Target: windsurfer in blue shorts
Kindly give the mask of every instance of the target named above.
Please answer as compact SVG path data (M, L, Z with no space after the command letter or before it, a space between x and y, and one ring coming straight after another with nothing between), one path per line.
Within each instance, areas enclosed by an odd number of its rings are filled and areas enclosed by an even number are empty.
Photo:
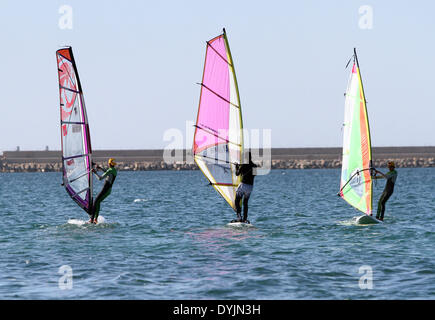
M385 209L385 205L387 201L393 193L394 189L394 186L398 175L396 170L395 169L395 164L393 161L389 161L387 165L388 166L389 172L385 174L377 170L375 170L377 174L380 174L380 176L377 175L372 178L376 179L383 178L387 179L387 181L383 192L379 200L378 205L376 218L379 220L383 221Z
M253 189L254 180L255 176L253 170L254 168L259 167L252 162L251 153L249 150L249 160L248 164L236 164L236 175L241 177L241 182L237 189L235 202L237 215L237 219L236 219L231 222L240 222L251 223L247 220L248 214L248 202ZM243 198L243 220L241 214L241 204Z
M106 178L102 189L95 199L93 203L92 210L90 216L90 223L96 224L98 219L100 209L100 205L103 200L111 194L112 187L117 175L117 171L115 167L116 164L115 159L111 158L108 161L109 168L100 176L97 172L98 169L104 170L98 166L96 168L91 170L95 173L99 180Z

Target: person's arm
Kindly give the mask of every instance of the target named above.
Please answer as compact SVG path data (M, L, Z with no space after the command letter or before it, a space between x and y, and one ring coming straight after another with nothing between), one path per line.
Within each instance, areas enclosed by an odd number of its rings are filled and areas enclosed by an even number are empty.
M104 178L106 174L106 171L103 175L99 175L97 171L98 169L103 170L101 167L97 166L96 170L94 167L92 170L92 172L96 175L99 180L105 179Z
M381 172L375 169L374 170L376 174L377 175L373 176L373 179L380 179L384 178L387 179L387 176ZM378 175L379 174L381 175Z
M103 177L99 175L95 169L92 170L95 175L98 179L98 180L102 180L103 178Z
M102 180L103 179L102 176L101 176L95 171L93 171L93 172L98 179L98 180Z
M106 169L105 169L102 167L98 165L96 167L97 170L100 170L104 172L108 170Z

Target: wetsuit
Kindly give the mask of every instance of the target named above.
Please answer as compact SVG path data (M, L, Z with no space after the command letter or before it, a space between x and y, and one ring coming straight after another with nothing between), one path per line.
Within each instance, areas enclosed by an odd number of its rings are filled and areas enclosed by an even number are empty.
M113 167L108 167L110 168L106 170L102 176L100 176L96 173L97 176L99 180L106 178L102 189L95 199L94 199L91 217L91 219L97 219L99 215L100 207L101 202L108 196L110 195L114 181L115 181L117 174L117 170Z
M385 205L387 201L393 193L394 189L394 185L397 178L397 172L396 170L392 170L385 174L387 181L383 192L379 200L378 205L376 218L382 220L383 220L384 216L385 209Z
M236 197L235 201L237 216L237 221L250 222L247 221L248 211L248 202L253 189L254 180L255 176L252 169L258 166L251 161L249 164L236 165L236 174L237 176L241 175L241 183L238 187L236 193ZM243 216L243 221L241 218L241 201L243 197L243 207L244 211Z

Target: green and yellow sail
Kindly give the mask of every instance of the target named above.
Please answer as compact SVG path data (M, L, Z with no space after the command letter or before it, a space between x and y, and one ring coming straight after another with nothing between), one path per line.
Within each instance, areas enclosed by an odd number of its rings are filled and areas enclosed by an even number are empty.
M343 142L342 165L340 188L340 196L351 205L363 212L370 215L372 212L372 178L371 174L372 162L372 158L370 132L365 96L356 51L354 49L354 60L351 75L348 83L345 100L345 112L343 132Z

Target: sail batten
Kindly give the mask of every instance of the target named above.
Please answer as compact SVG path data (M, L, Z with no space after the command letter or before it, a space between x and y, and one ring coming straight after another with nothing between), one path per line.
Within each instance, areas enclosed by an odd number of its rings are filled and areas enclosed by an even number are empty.
M59 84L61 141L63 174L63 184L67 192L74 201L84 210L89 213L92 206L92 152L87 114L80 82L71 46L56 51Z
M68 91L78 94L80 94L80 92L69 88L67 87L60 86L60 89L68 90Z
M221 58L230 66L232 66L232 64L227 61L217 50L213 47L209 41L208 40L207 45L213 50L214 50L215 53ZM215 39L211 40L212 41Z
M77 122L65 121L61 121L61 124L87 124L84 122Z
M201 85L201 91L194 137L193 148L194 160L214 188L227 202L235 210L235 199L236 189L240 182L240 178L235 175L235 163L241 163L243 148L243 129L240 102L235 72L227 37L225 32L209 41L206 46L206 54Z
M340 196L351 205L357 209L367 214L372 214L372 178L371 174L372 164L372 158L370 132L366 102L358 61L355 50L354 57L354 61L345 96L345 111L343 137L342 165L340 187Z
M206 89L215 94L215 95L231 105L237 108L241 108L240 107L239 105L236 105L226 99L217 93L215 92L205 85L206 84L201 83L201 86L205 87Z
M240 146L241 148L241 144L239 144L236 142L231 141L216 134L210 130L195 125L196 128L204 131L227 143L230 143L235 145L236 146Z
M74 158L86 157L91 155L89 154L80 154L78 155L66 157L63 157L63 160L76 159Z

